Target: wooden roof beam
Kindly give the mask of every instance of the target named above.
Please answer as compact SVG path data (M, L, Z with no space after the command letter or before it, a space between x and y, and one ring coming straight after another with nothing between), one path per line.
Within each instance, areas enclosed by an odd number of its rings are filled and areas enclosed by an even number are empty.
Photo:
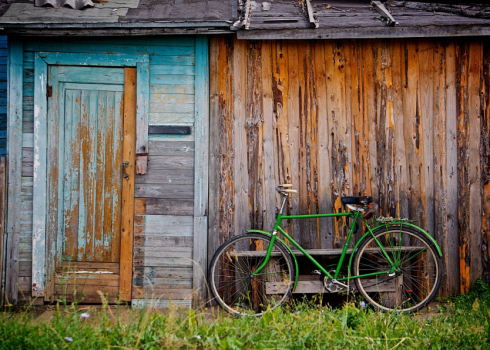
M314 16L314 11L312 6L310 0L305 0L308 17L309 22L311 27L314 28L318 28L319 26L319 22L315 15Z
M390 13L383 4L379 1L372 1L371 4L375 9L383 18L386 22L387 27L388 26L394 26L399 24L392 16Z

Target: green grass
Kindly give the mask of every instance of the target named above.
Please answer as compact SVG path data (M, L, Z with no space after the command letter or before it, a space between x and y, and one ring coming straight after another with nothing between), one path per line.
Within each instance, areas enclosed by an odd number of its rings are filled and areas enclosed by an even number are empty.
M445 299L442 307L419 314L411 315L378 312L362 307L357 303L349 303L340 308L333 309L319 306L312 302L298 303L294 306L275 310L259 318L232 318L218 310L186 311L174 308L159 314L153 310L134 311L125 308L114 309L103 307L99 310L80 310L74 307L59 306L50 319L37 318L30 312L15 313L3 312L0 321L0 349L7 349L230 349L435 349L490 349L490 286L479 281L469 294ZM91 314L87 319L80 316L83 312Z

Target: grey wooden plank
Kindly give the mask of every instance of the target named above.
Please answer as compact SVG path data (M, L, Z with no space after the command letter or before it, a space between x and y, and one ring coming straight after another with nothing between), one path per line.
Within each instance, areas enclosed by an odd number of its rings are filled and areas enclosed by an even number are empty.
M208 207L209 135L209 74L208 39L204 36L200 36L196 38L196 65L195 88L196 93L195 100L195 157L194 198L194 246L193 255L194 271L193 275L194 305L199 306L204 302L206 294L205 284L207 269L207 223Z
M147 174L141 175L137 175L135 179L135 184L151 184L184 185L189 185L194 186L194 169L176 170L157 169L149 168Z
M490 26L480 25L440 26L412 27L411 23L404 26L389 28L383 26L369 27L360 26L358 22L357 26L341 28L325 28L321 27L314 30L309 29L278 29L273 31L261 30L240 31L236 33L239 40L259 40L292 39L299 40L308 39L368 39L397 38L443 37L487 36L490 35Z
M168 199L150 198L146 198L145 213L151 215L155 214L158 215L194 215L194 199Z
M33 214L33 256L32 279L33 286L32 297L44 297L45 287L46 263L46 243L45 236L46 232L45 228L47 188L46 189L47 171L46 167L47 157L47 109L46 90L48 74L47 69L47 64L40 56L35 55L35 79L34 94L35 105L34 150L34 159Z
M208 55L208 42L205 36L196 37L196 65L195 88L196 93L195 98L195 179L194 177L195 202L194 215L198 217L207 215L208 209L208 169L209 147L209 78ZM207 228L203 232L195 231L195 234L207 235Z
M18 299L18 289L17 284L18 280L19 264L18 256L20 220L19 219L21 203L20 192L21 194L21 179L22 141L22 112L23 108L22 104L23 100L22 96L23 68L23 45L22 41L12 40L9 44L9 94L8 117L8 141L7 145L8 159L8 197L7 236L6 264L5 285L5 293L9 303L15 304Z
M194 169L194 156L191 152L191 154L171 156L167 156L153 155L149 157L148 166L148 171L149 173L154 170L171 169Z
M196 307L201 306L205 299L206 293L206 289L207 261L207 216L194 217L194 231L193 254L193 278L194 300L194 304Z
M169 246L178 247L193 247L193 237L189 236L173 236L151 235L145 235L143 236L139 236L134 238L135 247L140 246L161 246L165 247Z
M169 155L171 156L184 155L194 154L194 141L165 141L149 140L149 153L150 157L154 155L165 156Z
M276 201L274 159L274 135L275 131L274 122L273 78L272 63L272 48L271 43L262 43L262 75L261 80L263 92L263 98L262 103L264 124L263 122L263 134L262 147L264 155L264 211L264 229L270 231L273 229L276 217Z
M192 279L192 272L193 274L192 268L168 268L168 269L156 267L146 267L142 268L136 268L133 275L135 279L142 278L146 276L150 278L154 278L158 279L169 278L175 279L176 278L188 279Z
M249 187L247 153L247 133L245 125L246 117L246 111L247 91L242 86L247 80L246 42L235 41L234 45L233 66L234 75L233 84L233 110L234 118L233 122L235 155L234 162L234 169L235 179L234 183L235 205L235 232L242 232L250 228L249 211L249 200L248 191Z
M174 199L190 199L194 198L194 185L163 184L159 185L155 184L139 184L135 184L135 197L144 198L151 198Z

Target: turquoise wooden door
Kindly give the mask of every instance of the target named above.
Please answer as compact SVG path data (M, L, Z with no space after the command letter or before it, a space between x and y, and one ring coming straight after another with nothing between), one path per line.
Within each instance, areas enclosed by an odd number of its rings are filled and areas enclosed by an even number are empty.
M63 181L62 185L63 203L63 239L62 262L119 262L122 176L122 139L123 85L82 84L64 83L61 87L60 111L63 111L64 127L64 136L60 143L60 147L63 151Z
M54 296L87 302L101 302L99 291L109 296L109 301L114 302L118 299L120 281L121 239L121 220L125 201L123 197L123 173L130 178L125 168L130 165L123 162L124 94L124 68L51 66L50 71L50 80L48 104L48 172L49 202L47 230L56 230L57 252L54 264L55 273Z

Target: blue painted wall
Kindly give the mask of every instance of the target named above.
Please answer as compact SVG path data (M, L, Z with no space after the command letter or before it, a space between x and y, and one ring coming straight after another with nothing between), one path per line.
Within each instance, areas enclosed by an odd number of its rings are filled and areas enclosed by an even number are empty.
M196 37L183 37L94 39L76 38L24 41L23 77L22 166L21 180L22 184L20 221L19 264L18 284L24 295L30 296L32 256L32 224L34 100L34 52L46 52L104 54L148 54L150 59L150 96L148 121L150 125L187 125L192 127L191 135L149 135L149 153L148 174L137 178L135 188L136 202L133 287L133 298L147 298L158 297L162 300L188 298L192 291L192 246L194 207L194 142L196 54Z

